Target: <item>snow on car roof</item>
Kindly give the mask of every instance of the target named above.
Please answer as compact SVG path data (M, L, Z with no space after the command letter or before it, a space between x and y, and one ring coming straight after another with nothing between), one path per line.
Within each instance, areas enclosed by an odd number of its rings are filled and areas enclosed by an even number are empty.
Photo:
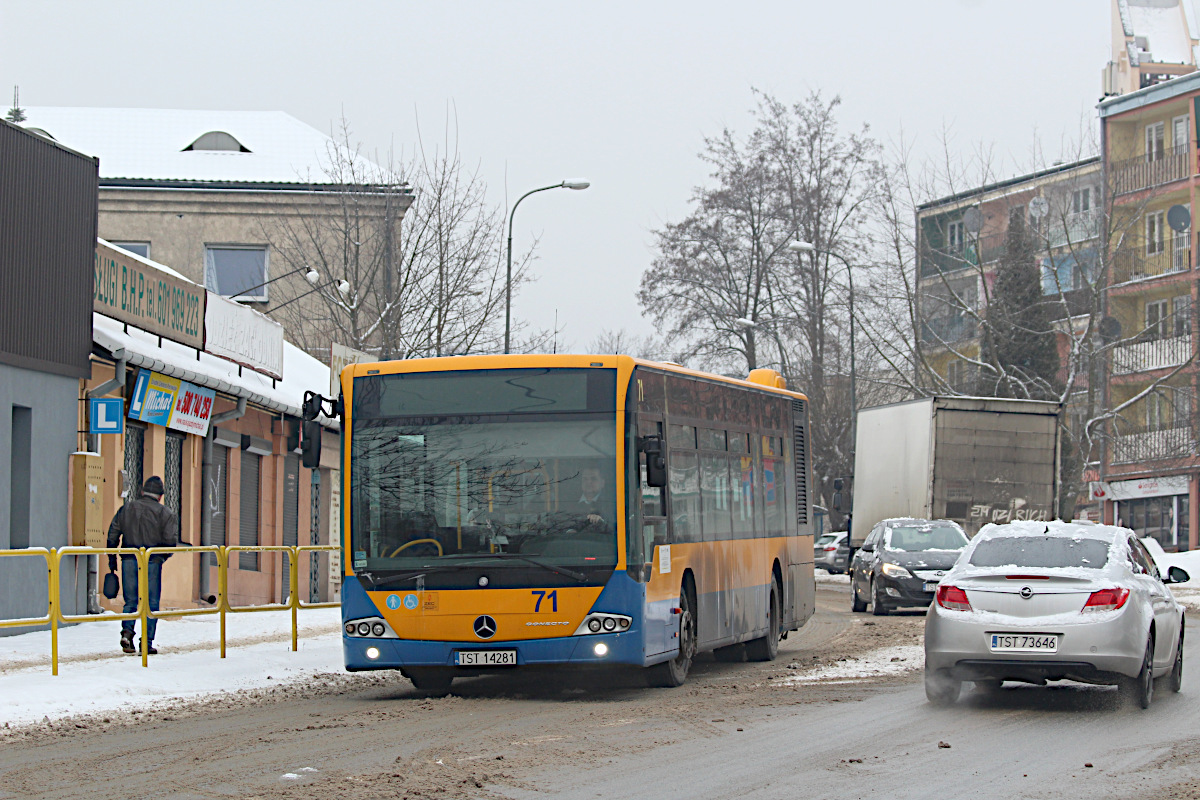
M1092 523L1069 522L1056 520L1048 522L1040 521L1017 521L1001 524L994 523L983 526L976 535L975 539L1009 536L1053 536L1077 538L1093 538L1107 541L1120 540L1130 533L1129 529L1108 525L1099 525Z

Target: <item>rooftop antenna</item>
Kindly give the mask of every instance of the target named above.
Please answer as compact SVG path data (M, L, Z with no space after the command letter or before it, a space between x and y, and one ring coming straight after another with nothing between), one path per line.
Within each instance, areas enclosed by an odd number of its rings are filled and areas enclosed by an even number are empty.
M9 109L5 119L10 122L15 123L24 122L27 118L23 110L19 105L19 86L14 85L14 94L13 107Z

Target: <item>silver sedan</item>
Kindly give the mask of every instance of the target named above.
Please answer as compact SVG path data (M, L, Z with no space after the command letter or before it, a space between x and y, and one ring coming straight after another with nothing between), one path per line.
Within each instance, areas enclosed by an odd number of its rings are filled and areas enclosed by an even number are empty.
M1184 611L1165 584L1187 581L1187 572L1173 566L1164 580L1134 532L1119 527L1063 522L1018 522L985 526L970 543L952 570L942 579L925 622L925 686L928 699L935 704L955 703L965 680L987 690L1007 680L1043 685L1050 680L1069 680L1099 684L1117 684L1144 709L1151 704L1155 678L1166 677L1172 692L1182 687Z

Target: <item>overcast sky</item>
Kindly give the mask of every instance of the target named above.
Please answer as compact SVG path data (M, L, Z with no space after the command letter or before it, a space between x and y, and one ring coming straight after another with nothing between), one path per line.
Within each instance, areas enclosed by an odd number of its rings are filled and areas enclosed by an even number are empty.
M935 151L944 126L964 152L990 142L1013 174L1034 166L1033 145L1039 138L1049 160L1057 157L1064 137L1075 140L1100 94L1100 71L1109 58L1111 0L793 0L789 2L358 2L73 2L0 0L0 102L7 109L12 85L20 85L22 105L283 110L326 132L343 111L367 150L413 151L418 122L426 141L440 141L452 105L462 156L481 171L496 202L512 201L529 189L575 177L592 181L590 190L541 192L522 203L515 222L515 250L541 235L536 282L514 300L514 316L549 329L557 309L562 342L581 350L602 328L651 332L636 301L637 283L653 257L652 230L686 215L691 189L707 177L698 156L704 140L726 126L745 131L754 87L792 103L814 90L843 97L841 117L847 129L866 123L885 143L903 132L922 154Z

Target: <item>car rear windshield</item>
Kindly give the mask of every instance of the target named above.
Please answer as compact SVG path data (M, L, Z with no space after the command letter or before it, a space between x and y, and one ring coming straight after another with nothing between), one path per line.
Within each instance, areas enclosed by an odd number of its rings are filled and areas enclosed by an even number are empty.
M832 543L838 537L834 534L824 534L815 544L822 545Z
M1099 569L1105 565L1108 559L1109 545L1107 541L1090 538L1071 538L1043 536L996 537L979 542L971 556L969 562L972 566L989 567L1010 566L1040 568L1074 567Z
M891 527L887 543L890 549L903 551L954 550L961 549L969 542L963 533L956 526L944 525L916 525Z

